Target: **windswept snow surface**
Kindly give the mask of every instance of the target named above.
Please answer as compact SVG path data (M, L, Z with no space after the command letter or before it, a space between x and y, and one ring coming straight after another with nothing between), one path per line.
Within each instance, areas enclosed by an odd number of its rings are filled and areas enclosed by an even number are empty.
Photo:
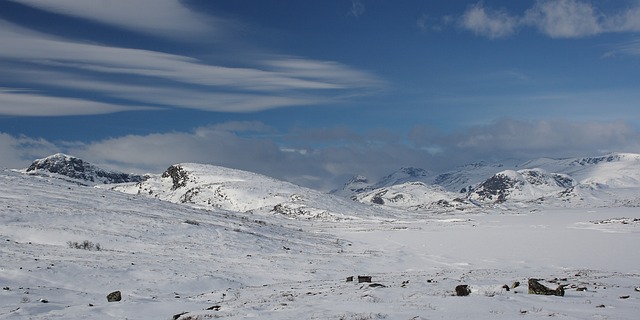
M518 211L487 210L470 213L423 214L374 207L365 215L357 214L363 204L344 202L337 212L348 208L350 219L335 220L318 218L298 219L267 211L228 211L210 206L208 210L162 201L146 195L127 194L101 188L86 187L49 177L31 176L11 171L0 171L0 319L172 319L183 312L179 319L473 319L553 318L558 319L637 319L640 312L640 250L636 250L640 232L640 210L634 208L549 209ZM567 284L565 297L527 295L527 278L537 278L550 287ZM83 242L100 243L101 251L71 248L67 242ZM452 296L458 284L469 284L472 294L466 297ZM123 294L121 302L107 302L106 294L119 289ZM359 274L371 276L374 286L356 281ZM502 287L516 281L522 285L508 291ZM347 276L357 276L354 282L346 282Z

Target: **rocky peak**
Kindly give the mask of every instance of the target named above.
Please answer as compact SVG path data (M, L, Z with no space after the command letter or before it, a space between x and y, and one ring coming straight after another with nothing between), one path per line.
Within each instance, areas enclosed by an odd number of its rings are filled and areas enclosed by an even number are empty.
M46 175L51 173L87 182L96 183L102 183L106 184L113 183L138 182L145 180L143 176L104 170L78 158L64 154L60 153L41 159L36 160L25 170L29 174L35 174Z

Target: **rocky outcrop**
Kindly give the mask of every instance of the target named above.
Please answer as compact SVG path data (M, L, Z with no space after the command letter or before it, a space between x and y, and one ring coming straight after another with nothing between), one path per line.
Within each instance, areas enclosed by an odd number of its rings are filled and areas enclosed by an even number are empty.
M479 185L474 192L478 200L491 200L497 203L506 202L507 196L512 192L510 191L523 183L514 177L515 172L511 171L505 171L497 174L486 180Z
M179 165L172 165L162 174L162 178L172 178L173 184L170 190L175 190L182 187L186 186L189 176L186 170L185 170Z
M528 280L528 294L547 295L564 296L565 293L563 284L559 286L555 289L551 289L544 285L543 285L536 279L532 278Z

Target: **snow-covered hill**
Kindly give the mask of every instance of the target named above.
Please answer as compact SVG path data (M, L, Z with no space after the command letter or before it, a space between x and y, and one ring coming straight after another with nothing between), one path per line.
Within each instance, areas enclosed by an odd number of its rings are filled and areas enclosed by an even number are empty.
M78 158L60 153L41 159L35 160L24 172L34 175L53 176L65 179L70 179L78 183L88 185L133 182L139 182L144 180L144 176L113 171L107 171L83 160Z
M422 182L408 182L392 186L380 188L367 192L361 193L354 198L359 202L386 206L391 208L435 213L448 212L454 210L468 210L478 207L465 199L463 195L446 191L444 188L434 185L428 185Z
M290 217L337 220L352 218L357 215L366 215L372 210L368 207L363 205L356 205L350 200L335 196L328 195L317 191L254 173L210 165L186 163L170 166L163 174L150 177L145 181L136 183L116 185L110 188L114 190L132 194L139 194L175 203L181 203L208 209L214 208L234 211L245 212L282 214Z
M403 167L398 170L382 178L378 181L372 184L367 177L356 175L341 188L332 191L330 193L344 197L349 197L353 199L359 194L382 188L393 186L409 182L426 182L432 174L428 171L420 168L410 167Z

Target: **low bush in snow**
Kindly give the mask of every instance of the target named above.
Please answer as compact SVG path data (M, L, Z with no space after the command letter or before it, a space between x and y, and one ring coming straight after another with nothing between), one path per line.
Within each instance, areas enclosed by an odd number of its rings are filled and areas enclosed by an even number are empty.
M86 240L85 240L81 242L73 241L68 241L67 244L70 248L88 250L90 251L93 250L99 251L102 250L101 245L98 243L94 244L93 242Z

